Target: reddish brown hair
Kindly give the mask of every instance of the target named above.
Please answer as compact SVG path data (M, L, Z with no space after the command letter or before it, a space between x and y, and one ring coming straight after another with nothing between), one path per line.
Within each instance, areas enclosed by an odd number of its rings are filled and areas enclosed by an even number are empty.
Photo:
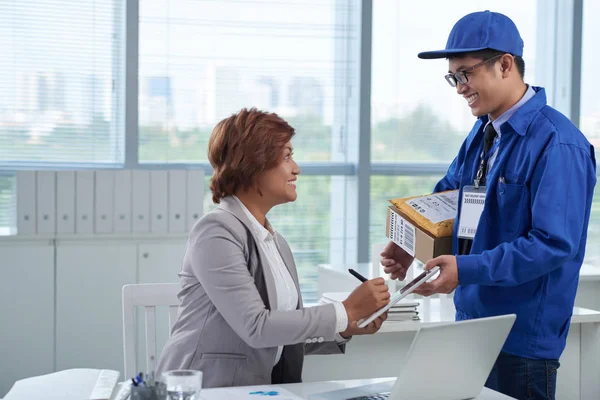
M255 178L263 172L276 166L281 162L284 145L294 136L295 131L289 124L276 114L260 111L255 108L245 109L219 122L212 131L208 146L208 158L214 170L214 174L210 183L210 188L213 195L213 202L218 204L222 198L234 194L239 190L249 190L255 183Z

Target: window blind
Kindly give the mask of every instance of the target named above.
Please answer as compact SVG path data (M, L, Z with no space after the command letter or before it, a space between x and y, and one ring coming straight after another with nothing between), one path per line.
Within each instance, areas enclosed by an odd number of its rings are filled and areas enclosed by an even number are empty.
M357 61L355 53L349 50L358 38L358 27L352 18L359 12L357 1L323 0L306 0L284 1L275 0L247 1L140 0L139 53L139 153L141 162L195 162L207 160L206 148L210 132L217 122L247 106L278 113L294 126L298 133L294 140L297 159L301 161L344 161L347 152L339 138L347 133L347 99L350 87L357 78L352 71Z
M123 103L121 99L123 90L123 26L124 0L5 0L0 3L0 48L4 49L0 62L0 140L0 164L20 163L29 164L44 162L57 163L123 163L124 131L122 127Z

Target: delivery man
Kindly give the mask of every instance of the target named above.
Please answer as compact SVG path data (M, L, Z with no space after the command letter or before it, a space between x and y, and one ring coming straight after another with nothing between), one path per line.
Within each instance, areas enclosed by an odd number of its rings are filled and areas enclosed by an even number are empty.
M445 79L465 101L477 119L444 177L435 187L434 192L459 189L459 206L453 232L453 255L444 255L428 261L424 269L441 266L440 277L418 289L417 293L424 295L455 292L456 319L461 320L515 313L517 319L486 383L488 387L518 399L554 399L559 358L565 347L581 267L584 257L593 192L596 181L596 163L593 147L567 117L546 104L545 89L524 83L523 41L515 24L506 15L485 11L466 15L454 25L444 50L423 52L417 56L424 59L446 58L450 65ZM382 263L392 278L404 279L413 258L392 242L382 253Z

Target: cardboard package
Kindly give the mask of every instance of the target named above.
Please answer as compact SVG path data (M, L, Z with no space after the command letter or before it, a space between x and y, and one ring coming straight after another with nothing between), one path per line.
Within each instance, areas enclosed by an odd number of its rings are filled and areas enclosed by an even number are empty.
M425 262L430 259L445 254L452 254L452 231L458 207L458 190L439 193L405 198L398 198L390 200L391 204L388 209L386 228L386 236L420 261Z

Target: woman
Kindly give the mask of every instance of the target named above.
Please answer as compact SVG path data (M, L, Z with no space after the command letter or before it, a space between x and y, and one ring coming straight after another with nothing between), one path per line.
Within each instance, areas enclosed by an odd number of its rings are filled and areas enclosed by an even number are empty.
M209 159L214 170L210 186L214 202L220 205L196 223L190 234L180 276L181 286L178 318L158 363L157 372L175 369L203 370L203 387L216 387L300 382L304 353L340 353L344 351L344 342L353 335L375 333L385 319L385 315L364 329L358 329L356 322L388 303L390 295L382 278L364 282L343 302L303 308L296 269L291 251L286 241L272 227L265 216L273 206L296 200L296 179L300 171L294 160L291 139L295 133L293 128L275 114L243 109L237 114L223 120L214 128L209 141Z

